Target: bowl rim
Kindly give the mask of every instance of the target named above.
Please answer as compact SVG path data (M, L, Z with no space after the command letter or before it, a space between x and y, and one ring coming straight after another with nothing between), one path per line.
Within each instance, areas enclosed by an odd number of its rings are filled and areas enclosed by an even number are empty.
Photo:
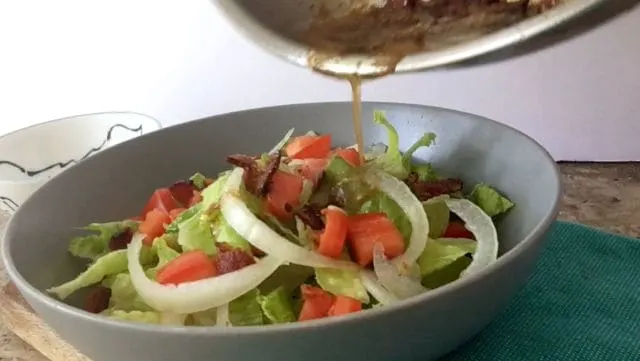
M493 124L503 128L531 143L552 166L556 184L553 205L546 215L533 227L532 231L510 250L498 258L496 262L476 273L420 295L400 301L395 304L347 315L294 323L272 325L233 327L152 325L117 320L91 313L65 303L36 288L24 279L18 271L11 255L11 242L6 241L6 236L14 227L15 217L11 217L2 235L2 244L0 250L0 255L10 280L16 285L20 292L49 308L54 309L73 319L80 319L86 322L98 323L103 326L135 332L146 332L176 335L201 335L225 337L260 335L266 333L282 333L328 327L338 327L343 324L362 322L383 315L398 312L442 295L452 293L504 268L537 243L544 242L544 235L557 218L562 194L562 185L560 172L556 162L548 151L534 139L513 127L485 117L467 112L434 106L395 102L363 102L363 105L380 106L391 106L414 107L446 112L473 118L477 121ZM163 132L175 127L180 127L192 122L213 121L220 117L251 112L258 112L297 106L350 104L350 102L320 102L316 103L295 103L234 111L197 119L162 129Z
M431 52L422 52L404 57L397 65L394 72L398 73L419 71L448 65L471 59L520 43L544 33L605 2L604 0L566 0L564 3L540 15L523 20L513 25L473 40ZM283 59L302 67L308 67L308 61L310 49L304 45L282 36L251 18L236 0L211 0L215 7L223 14L226 21L245 38L249 39L257 46ZM318 66L318 71L346 75L375 76L381 72L388 72L387 68L380 65L378 61L371 57L362 55L352 55L328 59Z
M156 127L151 132L159 130L163 128L163 124L157 119L149 115L131 111L105 111L103 112L86 113L75 115L67 116L33 124L25 127L20 128L4 134L0 134L0 143L23 132L31 131L40 127L73 120L77 118L110 115L115 115L120 116L124 115L135 116L141 119L146 119ZM29 177L28 179L18 180L12 180L0 178L0 186L5 185L31 185L49 181L44 177Z

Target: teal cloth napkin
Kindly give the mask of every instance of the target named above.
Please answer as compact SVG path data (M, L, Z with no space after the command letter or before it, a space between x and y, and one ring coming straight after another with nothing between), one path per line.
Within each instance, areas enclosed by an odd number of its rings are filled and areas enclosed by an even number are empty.
M480 334L465 345L441 360L446 361L573 361L609 360L618 361L640 360L640 240L618 236L571 223L556 222L534 273L526 286L515 298L508 308Z

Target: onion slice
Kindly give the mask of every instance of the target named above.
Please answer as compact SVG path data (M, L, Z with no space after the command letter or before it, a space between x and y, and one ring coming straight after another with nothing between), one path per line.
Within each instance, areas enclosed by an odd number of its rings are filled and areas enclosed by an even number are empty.
M399 299L383 286L373 272L369 270L360 270L360 276L361 280L365 288L380 304L384 305L388 305L399 301Z
M235 194L229 193L224 195L221 201L221 212L228 224L241 236L254 246L262 251L283 261L305 266L316 268L328 268L353 269L358 267L355 263L347 261L337 260L327 257L306 249L295 244L280 235L255 216L242 201Z
M481 270L496 261L499 247L497 231L491 217L485 213L482 209L472 202L466 199L456 199L450 198L445 201L450 210L465 222L465 227L476 237L477 246L471 264L462 272L461 277L475 273Z
M161 285L149 279L146 275L139 261L142 244L143 234L136 233L132 239L127 251L128 263L128 268L134 288L145 302L158 311L185 314L202 311L226 304L256 287L272 274L282 263L280 259L270 256L266 256L254 264L239 270L216 277L174 285Z
M406 299L418 295L429 290L422 285L419 280L415 280L408 275L402 273L397 264L389 261L384 254L384 247L379 243L375 243L373 251L373 259L374 271L378 279L382 285L399 299Z
M223 327L231 327L232 325L230 320L229 311L229 305L228 303L220 306L216 309L216 326Z
M365 181L374 187L379 189L396 202L401 209L405 212L412 226L412 231L408 246L404 254L392 260L398 264L403 263L410 265L416 262L422 253L427 243L429 231L429 222L422 204L406 184L393 176L382 171L374 169L369 169L365 177Z

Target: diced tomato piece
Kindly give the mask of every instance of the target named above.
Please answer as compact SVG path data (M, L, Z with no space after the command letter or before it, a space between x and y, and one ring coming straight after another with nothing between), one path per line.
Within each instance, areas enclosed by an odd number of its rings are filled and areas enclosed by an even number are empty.
M193 193L193 194L188 203L188 207L191 207L198 203L202 201L203 198L200 192L194 190Z
M350 148L346 148L342 149L339 149L335 150L335 154L339 156L345 160L346 162L355 167L360 166L361 164L361 158L359 153L356 149Z
M331 150L331 135L314 136L308 135L304 135L295 138L290 141L285 150L288 157L294 159L322 158L326 158L329 154Z
M362 310L362 306L361 302L355 299L345 296L338 295L328 314L330 316L338 316L347 314L357 312Z
M367 214L349 216L347 238L352 256L358 264L365 266L369 265L373 259L373 248L376 243L381 243L384 248L384 253L387 258L393 258L404 253L405 245L402 234L388 217L383 213L371 213Z
M169 215L172 221L174 220L182 214L182 213L187 210L184 208L178 208L171 210L169 213Z
M450 222L442 236L444 238L459 238L474 239L473 233L466 229L466 228L462 222L454 221Z
M178 203L174 198L171 192L168 188L160 188L155 191L145 206L142 213L143 216L147 215L150 211L154 209L158 209L168 214L173 209L181 207Z
M206 253L200 250L195 250L183 253L168 263L157 272L156 277L156 281L161 284L178 284L187 282L191 282L216 276L216 269Z
M340 258L346 240L348 224L348 217L345 211L335 206L330 206L323 211L325 218L325 228L320 236L317 251L321 254L333 258Z
M302 285L301 287L302 297L304 301L303 305L297 321L303 321L327 317L331 308L334 303L334 296L320 288L307 285Z
M328 162L328 159L306 159L300 167L300 174L306 179L310 180L316 186L320 180L323 174L325 168Z
M152 209L146 216L144 221L140 225L138 230L146 236L143 242L146 245L151 245L156 238L164 234L165 230L165 225L171 223L171 219L168 213L166 213L158 209Z
M303 180L300 176L278 170L273 175L269 192L267 195L267 209L278 218L284 220L292 218L292 209L298 206L299 202L299 198L303 187Z

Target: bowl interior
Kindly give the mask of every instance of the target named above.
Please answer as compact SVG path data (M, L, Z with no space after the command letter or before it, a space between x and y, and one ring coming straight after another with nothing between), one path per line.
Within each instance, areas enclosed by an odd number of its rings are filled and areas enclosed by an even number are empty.
M160 128L160 124L157 120L141 114L121 112L82 115L50 121L15 131L0 137L0 181L30 182L36 180L49 179L67 167L76 163L108 147Z
M221 115L168 128L106 150L70 169L46 184L27 200L14 216L6 232L4 254L6 260L26 282L41 290L75 277L85 267L84 263L73 258L67 252L69 239L80 232L76 229L92 222L106 222L136 215L154 189L188 177L196 171L211 175L228 168L224 156L233 153L258 154L268 150L293 126L299 135L310 130L332 134L334 145L353 145L350 103L320 103L266 108ZM509 251L521 242L548 217L554 214L560 188L556 164L537 143L515 130L478 116L432 107L381 103L365 103L363 109L365 138L367 143L386 142L387 136L385 129L371 122L373 109L384 110L399 132L401 148L406 149L425 132L433 130L438 136L435 146L417 151L416 157L433 163L441 174L463 178L468 188L481 181L494 185L516 203L516 207L498 224L502 253Z

